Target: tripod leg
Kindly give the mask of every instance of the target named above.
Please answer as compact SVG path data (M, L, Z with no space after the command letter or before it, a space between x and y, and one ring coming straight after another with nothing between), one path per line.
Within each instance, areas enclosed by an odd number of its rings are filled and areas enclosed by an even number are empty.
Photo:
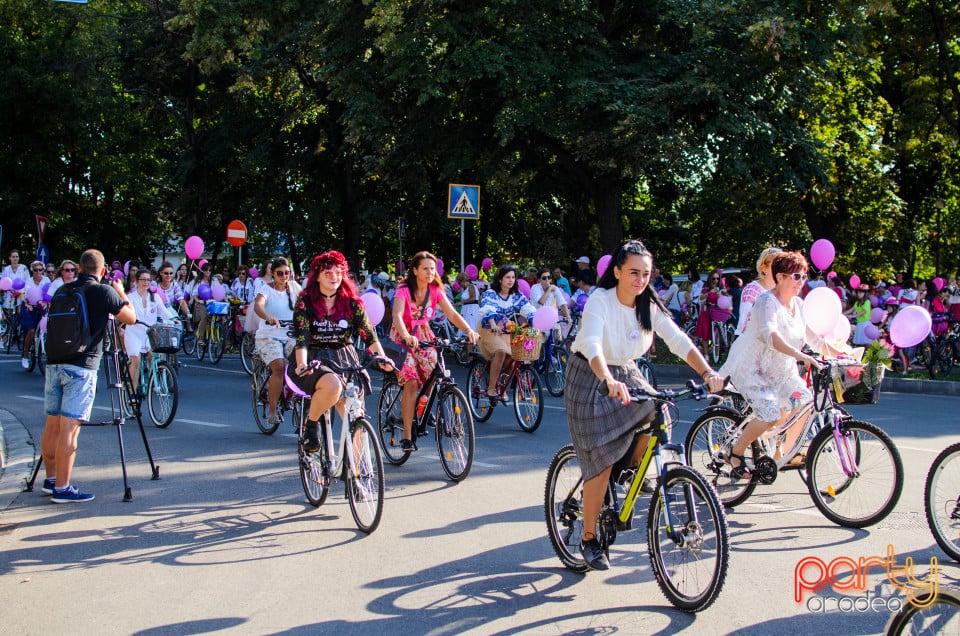
M151 480L160 480L159 467L154 462L149 444L142 421L142 418L138 412L137 419L141 436L143 441L145 450L151 467Z
M122 426L118 425L116 428L118 435L118 440L123 481L124 490L123 501L128 502L132 500L132 489L129 487L125 460L124 448L122 434Z
M33 492L34 485L39 473L41 467L43 462L42 455L41 455L36 464L30 478L26 483L24 488L24 492Z

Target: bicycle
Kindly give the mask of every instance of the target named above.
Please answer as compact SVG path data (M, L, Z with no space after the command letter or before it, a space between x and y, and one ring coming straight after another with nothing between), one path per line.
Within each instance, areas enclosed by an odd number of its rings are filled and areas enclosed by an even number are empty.
M22 351L23 341L23 335L20 323L19 314L19 309L20 305L17 301L14 308L7 317L6 344L6 353L10 354L15 345L16 351Z
M468 369L467 386L471 411L474 419L480 422L485 422L491 417L497 402L508 405L507 390L513 389L513 406L517 423L524 432L532 433L540 426L544 410L542 382L539 374L530 361L517 361L511 356L506 357L496 383L497 396L488 396L487 389L491 362L483 359L479 354L474 354L475 358Z
M226 344L226 320L229 313L229 303L214 301L206 301L208 319L206 329L202 339L198 334L195 350L197 360L202 362L209 349L211 362L215 365L219 363L222 358Z
M470 356L467 350L467 340L458 336L458 331L449 320L442 312L438 311L438 313L430 320L429 325L436 338L444 340L450 343L447 350L454 354L457 363L461 366L465 366L469 363Z
M960 561L960 441L949 446L939 453L933 462L926 477L924 495L924 507L928 525L938 545L955 561Z
M654 389L658 388L656 376L653 366L647 354L635 360L635 362L643 376Z
M698 385L691 380L684 389L658 391L653 393L631 392L631 400L655 400L656 416L649 443L638 467L628 468L621 473L613 469L596 528L596 536L609 558L610 548L618 538L618 533L632 529L635 507L648 467L655 461L658 475L657 488L651 497L647 518L647 546L652 569L661 592L675 607L688 612L697 612L711 606L724 585L729 557L727 521L716 492L704 477L685 464L683 447L670 441L677 399L688 397L698 400L711 398L704 385ZM583 479L573 445L566 445L556 453L548 470L545 487L545 518L552 547L564 566L576 572L585 572L589 567L578 552L583 530ZM617 493L626 479L622 504Z
M949 324L948 330L939 337L933 356L933 361L927 370L932 379L949 374L953 369L954 365L960 360L960 322L951 317L946 320Z
M141 418L143 401L146 401L148 413L153 424L159 428L166 428L172 423L177 410L179 399L178 379L171 364L167 361L165 353L151 352L142 355L139 370L139 380L138 389L134 389L129 367L129 356L121 346L118 352L120 375L119 381L124 399L119 400L125 418ZM123 339L117 335L116 340L119 344ZM148 365L144 359L149 359Z
M291 391L298 439L298 459L301 482L307 499L312 506L318 507L326 501L332 480L342 479L354 522L362 532L369 534L376 530L382 515L384 496L383 462L373 427L365 417L363 395L371 392L368 380L362 371L382 359L374 357L366 364L344 368L329 360L322 363L340 375L343 386L343 411L346 421L341 416L339 440L335 448L333 436L335 407L321 416L318 432L320 443L318 452L310 453L304 449L304 433L311 396L305 393L284 374L285 385Z
M551 329L546 336L539 357L534 362L534 366L544 382L550 395L554 397L563 397L565 384L565 369L567 364L568 352L563 346L555 341L555 330Z
M419 346L437 348L439 362L417 394L418 407L414 414L412 429L413 441L428 434L428 427L435 428L437 449L443 470L450 480L459 482L466 478L471 469L475 450L475 436L473 420L466 398L445 366L444 353L466 342L466 338L460 338L458 343L439 338L433 341L420 341ZM403 391L394 374L390 374L384 381L378 404L378 428L381 447L388 461L395 465L403 465L411 455L402 450L400 444L404 436L403 420L401 410L401 399Z
M902 491L904 471L900 455L892 439L875 424L854 419L839 404L871 404L878 398L880 374L874 387L862 382L867 369L853 360L824 360L822 370L811 370L810 376L814 399L795 413L786 422L754 441L745 453L751 477L737 480L732 474L728 458L735 441L753 416L748 407L742 411L722 405L712 405L692 424L685 441L685 449L691 465L714 485L724 505L732 508L745 501L760 484L773 484L782 470L800 469L814 504L827 519L843 527L862 528L875 524L886 517L895 507ZM803 420L801 431L789 449L784 447L788 429ZM800 454L807 446L807 455L802 465L790 465L791 460Z
M918 596L915 603L904 603L901 609L892 615L886 624L884 634L888 636L919 635L925 634L938 635L960 633L960 595L952 591L948 591L941 588L934 592L936 597L930 604L930 593Z
M253 358L253 371L251 375L251 389L252 407L255 420L260 431L267 435L271 435L276 431L283 420L287 411L292 410L292 394L285 382L282 384L281 393L278 399L276 407L277 421L269 422L269 407L268 382L272 374L269 364L264 364L260 356L255 354Z

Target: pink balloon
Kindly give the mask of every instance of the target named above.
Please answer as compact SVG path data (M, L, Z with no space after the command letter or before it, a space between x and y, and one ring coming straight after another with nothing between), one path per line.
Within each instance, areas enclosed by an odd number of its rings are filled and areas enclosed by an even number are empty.
M866 326L864 330L864 334L867 338L871 340L875 340L879 339L881 334L879 329L875 324L871 324Z
M223 301L226 296L226 292L225 287L221 284L216 283L210 286L211 298L216 301Z
M872 307L878 307L880 304L880 298L874 295L870 295L869 299Z
M718 299L717 304L718 308L724 310L730 310L732 307L732 301L730 297L721 295Z
M597 265L598 279L602 277L608 266L612 258L610 255L602 255L598 260Z
M364 305L367 317L372 326L377 326L383 319L385 311L384 303L379 294L365 294L361 296L361 300Z
M491 268L492 270L492 260L488 257L483 259L481 266L484 271L490 271Z
M828 336L824 339L831 343L846 343L850 336L852 331L851 322L842 316L836 323Z
M123 268L123 274L129 276L130 262L129 260L124 263Z
M443 276L444 270L444 263L442 258L437 258L436 265L436 271L438 276Z
M479 272L475 264L468 264L465 268L464 272L470 280L475 280L478 276Z
M458 282L454 282L452 286L453 290L456 291L460 291L460 285Z
M840 299L834 291L826 287L818 287L811 291L806 297L803 304L803 316L807 327L818 336L825 337L831 333L842 314L842 305Z
M38 324L38 332L40 333L44 333L46 332L47 324L47 316L43 316L40 320Z
M834 271L830 271L827 275L827 277L828 279L833 278L837 278L838 276L836 272Z
M929 335L932 325L932 320L928 311L920 306L913 305L902 308L893 319L890 324L890 338L892 343L898 347L905 348L917 345Z
M559 318L559 314L557 308L552 305L545 305L536 310L532 320L533 327L541 331L546 332L553 328L556 324Z
M198 269L202 269L203 267L208 261L207 259L199 259L201 260L197 261L196 266Z
M42 290L38 287L32 287L26 291L25 295L27 302L33 305L37 304L42 298Z
M882 321L886 314L886 311L882 308L876 307L871 310L870 317L870 321L874 324L878 324Z
M257 268L255 267L250 267L248 271L248 273L251 279L257 279L259 276L259 272Z
M835 249L832 243L826 239L819 239L812 244L810 252L811 260L816 267L822 271L826 271L835 258Z
M0 278L0 291L8 291L12 288L13 280L9 277Z
M852 275L849 280L849 283L852 289L856 289L860 286L861 282L858 275Z
M402 261L398 261L396 265L396 270L398 273L402 273L405 269L405 265Z
M938 292L942 290L946 282L943 278L939 277L935 277L932 282L934 283L935 287Z
M188 258L195 260L202 254L204 248L204 244L202 240L199 236L194 235L186 239L184 246L185 252Z
M521 293L528 299L530 298L530 286L528 282L522 278L517 279L517 284Z

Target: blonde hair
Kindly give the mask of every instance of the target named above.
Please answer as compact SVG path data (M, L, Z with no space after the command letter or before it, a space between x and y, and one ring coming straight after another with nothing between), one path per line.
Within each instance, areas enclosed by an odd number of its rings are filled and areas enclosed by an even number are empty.
M782 248L772 247L768 247L762 251L756 263L757 279L759 280L763 278L762 268L765 266L770 267L776 255L783 252Z

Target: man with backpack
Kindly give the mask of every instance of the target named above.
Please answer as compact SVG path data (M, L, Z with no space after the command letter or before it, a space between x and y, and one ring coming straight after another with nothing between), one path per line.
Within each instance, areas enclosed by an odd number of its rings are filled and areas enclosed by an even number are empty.
M59 288L51 300L48 314L46 348L48 363L46 369L45 400L46 423L41 439L41 451L46 473L42 491L52 495L54 503L69 503L93 500L94 494L79 492L70 482L81 422L88 421L93 407L99 366L103 350L102 346L110 313L122 324L133 324L137 318L120 281L114 280L108 285L99 283L107 271L101 251L89 249L80 258L78 279Z

